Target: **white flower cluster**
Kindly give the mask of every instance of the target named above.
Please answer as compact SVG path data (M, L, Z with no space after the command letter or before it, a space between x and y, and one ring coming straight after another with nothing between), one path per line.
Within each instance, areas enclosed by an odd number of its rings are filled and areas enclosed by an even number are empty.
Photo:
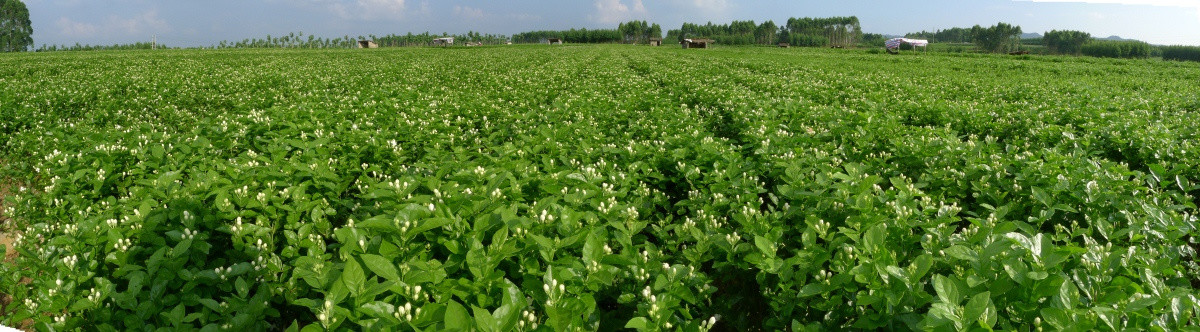
M412 321L415 318L419 318L423 310L420 307L414 308L411 303L406 303L402 306L397 306L395 310L394 315L396 318L406 322Z
M124 238L119 238L115 244L113 245L114 249L123 252L128 251L132 244L132 240Z
M227 267L223 268L219 267L215 267L217 268L214 268L214 272L218 277L220 279L223 281L227 281L230 273L232 273L232 267Z
M184 229L181 236L181 240L193 240L198 233L198 232L192 230L188 228L184 228Z
M518 329L523 331L532 330L536 330L539 326L537 317L532 311L528 310L522 311L520 320L518 322Z
M556 279L551 279L549 283L543 284L543 289L547 295L547 301L546 305L549 307L553 307L557 301L561 299L565 294L565 285L560 283Z
M78 262L78 256L76 255L71 255L69 256L61 258L63 262L66 266L67 264L68 269L74 269L74 268Z
M326 300L323 306L320 310L317 316L318 320L325 326L328 327L332 324L337 322L337 318L332 316L333 304L330 300Z

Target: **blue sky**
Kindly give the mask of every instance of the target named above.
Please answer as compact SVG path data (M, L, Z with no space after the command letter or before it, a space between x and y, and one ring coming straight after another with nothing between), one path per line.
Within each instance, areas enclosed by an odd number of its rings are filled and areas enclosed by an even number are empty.
M635 19L661 24L665 30L678 28L683 22L726 23L732 19L783 22L789 17L859 16L865 32L892 34L1005 22L1019 25L1027 32L1041 32L1056 29L1083 30L1099 37L1114 35L1162 44L1200 45L1200 0L852 0L830 1L794 0L579 0L568 1L536 0L499 1L490 0L99 0L26 0L34 26L34 44L107 44L149 41L155 34L160 42L173 46L209 46L226 39L231 41L297 32L324 37L332 37L413 32L464 33L470 30L505 35L532 30L582 28L615 28L618 22Z

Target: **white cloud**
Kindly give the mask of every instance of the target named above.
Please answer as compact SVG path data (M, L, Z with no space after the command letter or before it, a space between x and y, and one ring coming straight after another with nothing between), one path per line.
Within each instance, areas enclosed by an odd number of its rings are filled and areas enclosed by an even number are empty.
M400 18L407 12L406 0L309 0L309 2L344 19L377 20L391 18Z
M642 0L632 0L632 7L626 4L621 0L595 0L594 5L596 10L594 15L588 15L591 20L601 23L616 23L645 15L647 11L644 6Z
M1197 15L1200 16L1200 1L1194 0L1017 0L1020 1L1025 1L1045 3L1079 3L1102 4L1137 5L1184 8L1195 10Z
M726 0L692 0L691 2L693 6L704 10L715 11L719 11L727 9L729 6L729 2Z
M456 5L453 10L455 15L469 19L480 19L485 17L485 14L482 9L465 6Z
M66 17L62 17L54 24L59 28L59 32L61 35L75 37L84 37L93 36L96 34L97 28L94 24L79 22L74 21Z
M108 16L103 22L93 23L76 21L66 17L60 17L55 23L61 35L74 38L85 37L114 37L131 36L140 37L147 34L163 33L171 31L171 27L164 19L160 18L156 10L150 10L139 15L131 17Z

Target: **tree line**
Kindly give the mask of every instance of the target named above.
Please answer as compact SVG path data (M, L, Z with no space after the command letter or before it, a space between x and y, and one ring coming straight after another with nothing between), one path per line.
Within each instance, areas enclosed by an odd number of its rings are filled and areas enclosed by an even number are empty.
M46 45L44 44L36 49L37 52L66 51L85 51L108 50L148 50L156 48L171 48L162 44L157 44L150 42L136 42L136 43L105 45L87 45L77 43L73 45Z
M813 18L789 18L785 24L781 26L770 20L756 24L753 20L741 21L733 21L728 24L714 24L710 22L706 24L685 23L678 29L668 30L666 39L681 41L685 39L713 39L717 44L738 45L772 45L778 43L787 43L797 46L813 46L817 47L832 46L857 46L863 35L858 17L853 16L849 17Z
M533 31L514 34L511 39L513 43L544 43L553 38L560 39L568 43L618 43L625 39L621 32L616 29L585 29L555 30L547 30Z
M975 26L971 28L953 28L931 32L924 31L906 34L908 38L928 39L932 42L953 43L973 43L979 51L1000 53L1020 50L1026 46L1035 45L1044 46L1046 54L1075 55L1115 58L1147 58L1155 56L1162 56L1164 60L1177 60L1200 61L1200 47L1184 46L1173 46L1155 47L1145 42L1124 40L1118 41L1096 39L1086 32L1070 30L1053 30L1045 33L1041 38L1021 39L1021 27L1001 22L990 27Z

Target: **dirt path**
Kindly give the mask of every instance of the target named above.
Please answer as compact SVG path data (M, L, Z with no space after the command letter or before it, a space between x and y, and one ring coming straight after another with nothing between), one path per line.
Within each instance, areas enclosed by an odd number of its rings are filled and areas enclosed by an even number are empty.
M8 198L15 193L15 186L12 181L0 180L0 245L8 249L3 261L9 261L16 257L16 252L13 248L14 236L12 232L15 226L10 222L10 218L3 213L8 206Z
M10 205L10 197L16 193L18 186L15 181L8 179L0 179L0 245L6 249L4 257L0 259L0 264L10 263L17 258L18 254L13 246L15 241L15 231L16 225L13 224L11 218L5 214L5 209ZM0 315L4 315L15 300L10 294L0 293ZM18 330L27 331L31 331L31 321L28 320L17 325Z

